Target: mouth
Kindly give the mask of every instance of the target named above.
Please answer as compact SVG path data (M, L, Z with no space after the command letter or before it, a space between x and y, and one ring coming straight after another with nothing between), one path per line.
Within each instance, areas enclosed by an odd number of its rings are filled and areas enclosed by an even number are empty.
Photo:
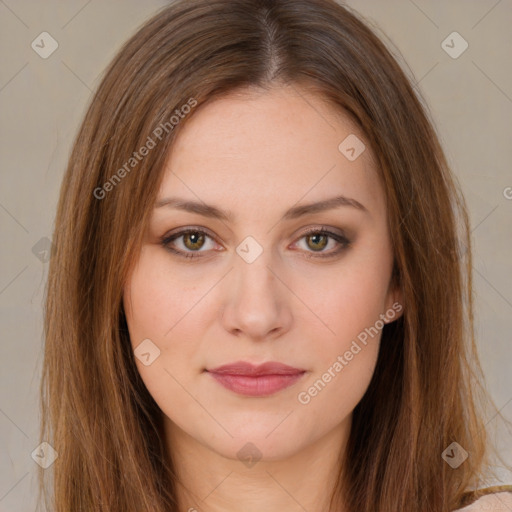
M246 362L241 361L206 370L220 385L233 392L241 395L257 397L269 396L296 383L306 372L306 370L289 366L278 362L269 362L256 366Z

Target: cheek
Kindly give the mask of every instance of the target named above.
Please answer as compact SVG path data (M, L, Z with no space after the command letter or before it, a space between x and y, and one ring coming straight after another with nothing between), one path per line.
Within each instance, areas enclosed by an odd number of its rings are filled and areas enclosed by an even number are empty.
M364 395L369 385L373 375L378 355L378 338L371 343L374 343L365 347L359 343L359 349L352 345L348 352L353 353L350 362L343 353L332 355L330 362L317 373L313 374L298 391L296 399L297 399L299 415L302 421L302 428L306 431L311 432L313 437L321 425L323 430L329 431L349 417Z
M166 252L150 247L144 247L138 262L126 284L123 299L132 348L135 352L135 362L139 373L150 393L162 407L170 392L174 396L173 402L179 410L190 405L180 385L190 388L194 379L203 370L206 348L203 346L207 324L211 320L206 311L213 313L216 309L208 306L208 292L219 279L216 275L207 276L203 274L199 277L184 267L178 268L169 264L169 260ZM141 342L150 339L156 348L150 345L160 355L147 367L137 356Z
M303 277L300 282L301 294L308 297L308 305L328 328L322 327L319 322L314 322L321 327L322 336L310 327L312 323L303 323L310 331L308 339L315 341L315 347L310 347L314 371L301 388L296 400L303 406L309 408L311 420L319 415L325 418L325 410L329 410L334 423L349 414L363 396L372 378L377 360L381 335L384 324L381 315L385 313L386 294L389 278L391 260L381 258L377 252L361 252L355 258L346 258L345 262L327 273L317 273L315 279Z
M376 275L371 273L360 276L341 273L329 280L333 291L316 302L319 314L330 330L322 329L324 335L320 336L311 331L308 338L315 341L315 346L309 346L313 370L311 374L299 389L296 398L300 408L304 408L304 420L312 430L320 417L326 426L333 427L349 415L362 398L368 387L374 372L378 356L380 340L384 324L380 316L384 299L383 289L375 280Z
M172 339L178 330L182 336L182 326L186 324L190 327L189 319L194 316L194 309L208 289L208 283L206 278L202 278L199 283L187 278L186 272L170 271L170 266L165 253L150 248L143 251L137 266L133 272L126 287L124 297L125 308L132 344L136 345L141 340L147 338L158 340L160 345L164 345L164 340Z
M323 353L332 357L333 351L346 351L351 342L361 334L360 338L364 339L364 333L378 322L377 327L382 329L380 314L385 313L388 286L390 274L388 262L378 258L361 257L356 255L352 258L348 258L341 264L328 271L324 269L316 271L314 275L298 272L295 280L297 295L304 298L304 302L316 318L306 323L302 318L304 324L315 328L317 335L312 330L310 338L319 341L324 348Z
M123 295L123 300L132 348L135 352L135 365L148 391L159 406L168 416L175 415L177 411L185 417L195 411L194 403L183 389L190 389L193 376L200 365L199 356L201 352L199 349L202 327L194 313L194 306L205 292L198 286L186 287L188 280L181 275L169 274L169 263L165 264L165 259L147 249L141 253L138 263L126 284ZM137 356L139 345L148 338L152 343L144 342L150 351L159 354L148 366ZM171 403L173 408L168 410Z

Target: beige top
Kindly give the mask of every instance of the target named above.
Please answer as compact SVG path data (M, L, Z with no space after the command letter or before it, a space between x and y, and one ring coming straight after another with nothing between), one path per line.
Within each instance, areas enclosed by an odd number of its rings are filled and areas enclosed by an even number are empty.
M479 490L478 493L483 495L471 502L466 506L456 510L462 512L512 512L512 486L500 486Z

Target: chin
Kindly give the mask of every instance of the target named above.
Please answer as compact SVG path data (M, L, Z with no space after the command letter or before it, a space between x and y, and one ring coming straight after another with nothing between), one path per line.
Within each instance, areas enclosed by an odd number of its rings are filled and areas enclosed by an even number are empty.
M267 433L261 433L255 432L255 435L237 436L233 439L219 440L213 445L208 445L209 448L225 458L239 461L249 468L253 467L259 462L284 460L292 456L302 448L303 440L299 440L288 434L279 439L266 437Z

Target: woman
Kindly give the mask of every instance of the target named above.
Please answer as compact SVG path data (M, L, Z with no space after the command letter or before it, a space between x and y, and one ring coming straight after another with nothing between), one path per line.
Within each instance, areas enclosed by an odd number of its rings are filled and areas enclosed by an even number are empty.
M331 0L179 0L159 12L126 43L107 70L78 133L61 190L48 285L41 436L59 453L53 467L54 510L162 511L301 510L412 512L495 509L510 500L512 487L485 487L491 461L483 421L484 389L475 346L472 319L471 251L466 207L425 110L396 61L355 13Z

